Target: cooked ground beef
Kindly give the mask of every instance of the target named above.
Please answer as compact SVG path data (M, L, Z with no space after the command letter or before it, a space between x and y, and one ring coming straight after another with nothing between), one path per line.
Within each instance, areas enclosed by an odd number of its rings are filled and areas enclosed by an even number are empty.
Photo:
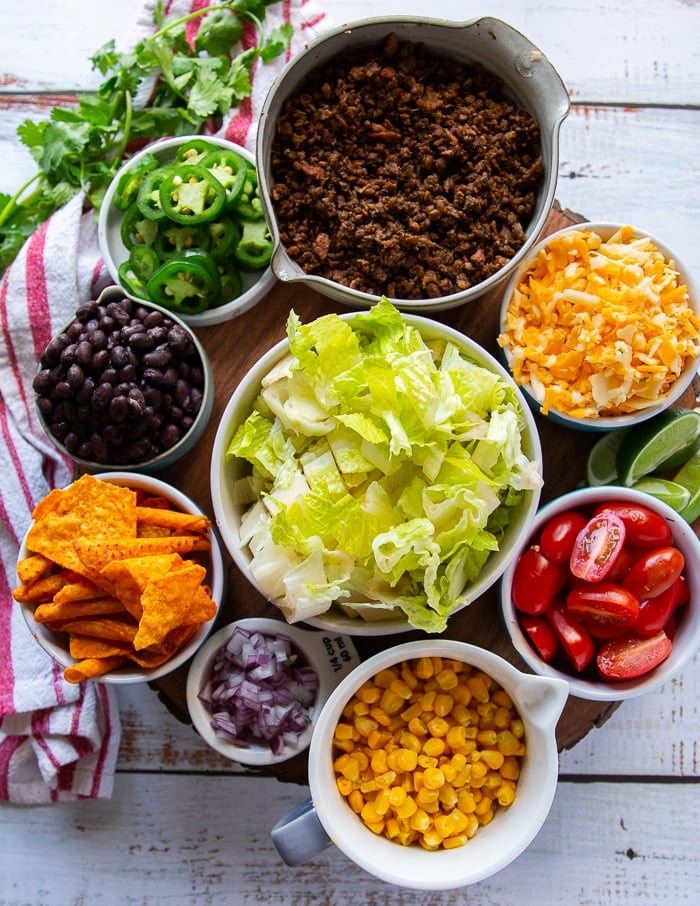
M287 100L278 119L271 152L272 199L284 247L306 273L319 275L358 290L399 299L428 299L463 291L487 278L507 263L522 245L543 177L539 130L536 121L509 98L502 80L478 65L437 57L420 43L401 42L391 34L382 46L344 54L309 76L301 92Z

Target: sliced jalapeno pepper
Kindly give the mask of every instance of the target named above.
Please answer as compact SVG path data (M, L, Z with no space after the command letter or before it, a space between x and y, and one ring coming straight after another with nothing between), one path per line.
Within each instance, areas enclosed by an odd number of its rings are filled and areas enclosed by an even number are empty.
M145 175L158 167L158 160L150 153L145 155L124 173L119 180L113 199L114 204L120 211L126 211L136 199L140 185Z
M237 203L244 189L248 167L247 161L234 152L224 148L218 148L205 156L201 163L224 187L226 194L225 208L230 211Z
M160 223L158 231L158 235L154 244L154 248L163 260L174 256L178 256L191 249L205 251L210 251L212 244L212 237L206 225L187 225Z
M147 287L149 297L155 302L176 312L190 315L202 312L211 304L219 299L221 283L218 271L211 256L206 253L192 252L182 256L170 259L158 268L148 282Z
M179 148L175 156L175 160L179 163L194 164L199 164L216 146L202 138L194 138L182 144Z
M234 259L245 269L256 270L266 267L269 263L272 255L273 245L266 222L262 220L249 221L241 220L242 232L241 238L234 249Z
M157 222L163 221L166 216L160 198L160 189L165 180L171 173L171 167L159 167L145 175L139 186L136 203L144 216Z
M207 169L199 165L182 165L174 168L167 174L160 187L159 193L160 205L165 215L177 223L193 224L204 223L214 219L222 212L226 199L225 188Z
M147 285L135 274L128 259L119 266L118 271L119 282L126 292L134 296L145 299L149 298Z
M210 307L217 307L226 303L236 298L241 294L243 286L241 275L234 261L229 258L218 262L218 266L221 287L218 301L210 305Z
M158 232L158 223L144 216L136 202L126 211L120 227L120 233L122 241L127 250L131 250L137 243L152 247L155 242Z
M255 169L249 166L246 169L246 177L244 187L240 197L235 207L237 215L242 219L249 220L260 220L264 218L263 206L259 194L257 173Z
M237 222L230 217L224 216L208 224L208 230L210 241L209 251L216 260L223 259L230 255L241 236L241 230Z
M161 263L159 256L153 248L143 245L134 245L130 251L128 263L135 276L145 284L159 267Z

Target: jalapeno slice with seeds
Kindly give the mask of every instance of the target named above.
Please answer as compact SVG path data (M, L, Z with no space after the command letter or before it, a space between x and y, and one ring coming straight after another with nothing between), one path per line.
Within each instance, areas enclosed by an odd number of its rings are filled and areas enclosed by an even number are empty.
M219 297L221 286L219 274L214 262L209 253L194 251L168 260L157 269L148 282L147 287L149 297L155 302L173 311L189 315L197 314L203 311Z
M165 216L178 223L189 224L205 223L217 217L223 210L226 200L226 192L223 186L213 174L200 165L184 165L171 168L160 185L159 194L160 205Z

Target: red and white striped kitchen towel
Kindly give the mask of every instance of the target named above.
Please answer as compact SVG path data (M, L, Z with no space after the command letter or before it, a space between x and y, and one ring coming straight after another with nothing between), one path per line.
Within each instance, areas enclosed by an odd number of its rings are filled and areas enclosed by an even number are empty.
M81 303L95 297L110 281L100 255L94 213L83 210L84 198L79 194L31 236L0 284L0 434L0 555L2 562L0 593L0 798L23 804L111 796L120 736L118 703L113 686L95 682L72 685L63 681L61 668L38 646L12 597L18 548L36 503L53 487L67 485L73 476L70 466L47 439L37 419L33 400L32 381L41 350ZM257 118L269 86L286 61L281 58L253 71L253 94L229 115L218 133L253 150ZM293 55L330 22L313 0L284 0L267 9L266 27L288 22L295 28L288 56ZM135 40L152 30L153 0L147 1L137 22ZM206 0L172 0L167 11L181 15L207 5ZM253 29L244 33L243 46L255 42Z

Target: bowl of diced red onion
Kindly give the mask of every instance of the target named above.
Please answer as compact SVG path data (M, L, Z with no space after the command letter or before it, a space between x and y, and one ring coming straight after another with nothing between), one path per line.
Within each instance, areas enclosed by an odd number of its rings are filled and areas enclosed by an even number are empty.
M285 761L308 749L315 723L323 705L339 681L360 662L350 637L299 629L280 620L250 618L228 624L213 634L193 659L187 678L187 706L195 728L211 747L226 758L247 765L262 766Z

